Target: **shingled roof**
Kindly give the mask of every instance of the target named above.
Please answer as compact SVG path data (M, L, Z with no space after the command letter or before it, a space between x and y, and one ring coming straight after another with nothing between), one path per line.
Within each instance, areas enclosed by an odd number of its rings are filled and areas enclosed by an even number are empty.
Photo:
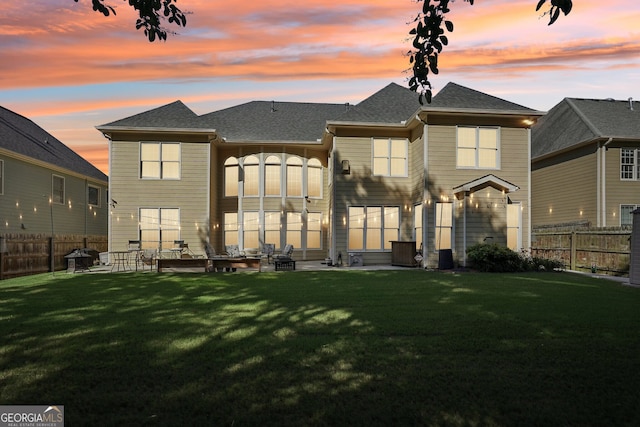
M322 136L326 126L326 121L344 113L347 107L345 104L306 103L292 102L259 101L246 103L200 116L201 124L216 129L216 133L228 141L315 141Z
M75 172L100 181L108 181L108 177L93 165L29 119L3 107L0 107L0 148L40 161Z
M611 138L622 140L631 140L640 141L640 103L629 101L618 101L610 99L599 100L599 99L565 98L550 110L546 116L542 117L532 129L532 159L550 154L557 151L562 151L581 144Z
M198 115L188 108L185 104L178 100L168 104L125 118L106 124L97 127L98 129L121 128L144 128L149 129L153 128L164 129L177 129L202 128L203 124Z
M406 120L420 108L417 93L413 92L406 88L394 83L391 83L379 91L354 106L353 106L345 113L336 119L341 122L389 123L399 123Z
M427 107L432 107L444 109L465 109L490 110L517 111L536 113L537 111L509 101L450 82L433 97L431 104L424 105Z

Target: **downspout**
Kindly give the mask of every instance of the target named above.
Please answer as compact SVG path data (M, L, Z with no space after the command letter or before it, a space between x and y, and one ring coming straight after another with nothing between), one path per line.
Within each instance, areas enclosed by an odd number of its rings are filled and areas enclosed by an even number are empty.
M611 136L607 141L600 145L598 150L600 154L599 158L597 174L599 189L597 192L597 202L598 206L597 225L599 227L607 227L606 214L606 157L607 145L611 143L613 139Z
M532 134L531 127L527 128L528 138L528 163L527 161L528 169L527 175L528 183L527 206L527 220L526 239L528 247L528 252L531 253L532 243L532 213L531 209L532 201L532 167L531 163L532 139ZM522 217L521 219L521 227L522 225ZM522 247L525 245L521 245L521 249ZM520 214L522 215L522 211Z
M329 178L331 187L331 199L328 207L330 216L331 238L329 254L329 257L334 265L337 260L335 255L337 248L336 238L337 234L337 219L335 216L336 208L335 210L336 202L336 184L335 179L336 169L335 165L336 145L336 136L329 132L332 136L331 161Z
M428 168L429 155L428 150L429 146L428 141L428 124L417 115L417 119L423 123L423 171L424 175L423 182L422 213L422 257L423 255L422 265L423 269L427 267L429 249L428 232L428 213L427 202L430 196L428 191L429 181Z

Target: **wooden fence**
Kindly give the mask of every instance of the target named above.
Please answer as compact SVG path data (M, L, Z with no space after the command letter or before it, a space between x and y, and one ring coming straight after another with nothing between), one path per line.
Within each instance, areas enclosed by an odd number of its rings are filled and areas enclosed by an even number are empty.
M532 256L549 259L561 260L568 269L579 271L589 271L613 275L621 275L625 276L629 274L631 229L591 229L589 230L570 230L558 231L546 230L533 232L532 241Z
M61 235L55 235L52 239L51 235L37 234L6 234L0 236L0 280L8 278L63 270L67 268L67 261L64 257L74 250L86 248L101 252L106 252L108 247L107 236Z

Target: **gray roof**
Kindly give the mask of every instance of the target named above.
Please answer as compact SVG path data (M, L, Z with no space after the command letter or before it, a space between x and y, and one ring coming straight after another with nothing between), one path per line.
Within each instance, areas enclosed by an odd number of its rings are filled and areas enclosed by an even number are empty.
M491 110L521 111L524 113L534 113L537 111L527 107L481 92L450 82L433 97L431 104L424 104L427 110L431 107L435 107L443 109L468 109Z
M332 104L266 101L254 101L207 114L200 117L202 124L215 129L217 134L229 141L315 141L322 136L325 129L327 120L343 114L347 108L345 104Z
M562 151L587 142L611 138L625 140L633 140L640 141L640 103L628 101L570 98L565 98L550 110L546 116L542 117L532 129L532 158L543 156L557 151Z
M96 127L100 129L115 127L128 128L162 128L171 129L182 128L186 129L191 128L201 128L202 124L198 115L188 108L185 104L178 100L166 105L143 112L132 116Z
M413 92L406 88L394 83L391 83L379 91L354 106L353 106L345 113L336 119L341 122L391 123L399 123L408 119L417 112L420 107L417 93Z
M0 147L15 153L62 168L69 170L100 181L107 181L108 177L102 172L86 160L29 119L5 108L0 106Z

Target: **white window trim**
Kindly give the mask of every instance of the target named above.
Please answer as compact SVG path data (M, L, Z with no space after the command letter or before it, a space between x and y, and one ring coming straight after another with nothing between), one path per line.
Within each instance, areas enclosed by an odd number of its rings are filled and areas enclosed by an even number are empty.
M175 141L140 141L139 146L138 155L139 153L138 166L139 170L138 171L139 179L144 180L158 180L173 181L177 181L181 180L182 174L182 143ZM142 177L142 144L158 144L160 147L160 156L159 163L160 177ZM164 178L163 170L162 165L163 162L162 157L162 146L168 144L177 144L179 147L178 170L178 178Z
M96 207L101 207L101 187L89 184L87 186L87 203L89 206ZM90 188L92 188L96 189L98 193L97 200L97 204L94 204L89 201L88 193Z
M636 181L640 180L640 149L630 148L620 148L620 181ZM633 155L632 174L632 178L622 178L622 168L623 164L622 162L623 154L626 150L631 151Z
M371 140L371 172L373 176L378 176L392 178L408 178L408 169L409 159L408 152L409 142L407 138L382 138L372 137ZM376 158L375 155L374 148L375 140L383 140L385 139L387 140L389 156L387 159L388 165L387 165L389 173L387 174L379 174L375 173L374 162ZM391 171L392 169L391 165L391 161L393 158L391 155L391 141L404 141L404 170L402 174L397 175L393 175Z
M456 126L456 169L467 170L501 170L501 128L493 126ZM496 130L497 139L496 142L496 167L479 167L479 129L491 129ZM471 129L475 129L475 166L458 166L458 155L459 151L458 130L462 128Z
M347 207L347 247L348 252L388 253L393 249L389 248L385 248L384 233L388 228L386 228L384 222L385 214L385 209L392 208L397 210L399 224L399 228L397 228L399 238L402 225L402 210L400 206L394 205L355 205ZM364 218L362 230L363 230L363 248L354 249L350 249L349 234L349 208L363 208L364 212ZM367 238L368 222L367 212L368 208L381 208L381 219L382 223L379 228L381 235L381 239L382 247L375 249L367 249Z
M631 226L633 223L633 216L632 219L632 223L630 224L622 224L622 207L625 206L630 206L634 208L630 211L632 212L637 209L640 208L640 204L626 203L624 203L619 205L619 213L620 211L619 218L619 225L620 227L627 226Z
M51 187L51 200L52 204L64 205L66 202L66 182L65 177L64 177L60 175L52 174ZM54 179L59 177L62 181L62 200L58 202L54 200Z

